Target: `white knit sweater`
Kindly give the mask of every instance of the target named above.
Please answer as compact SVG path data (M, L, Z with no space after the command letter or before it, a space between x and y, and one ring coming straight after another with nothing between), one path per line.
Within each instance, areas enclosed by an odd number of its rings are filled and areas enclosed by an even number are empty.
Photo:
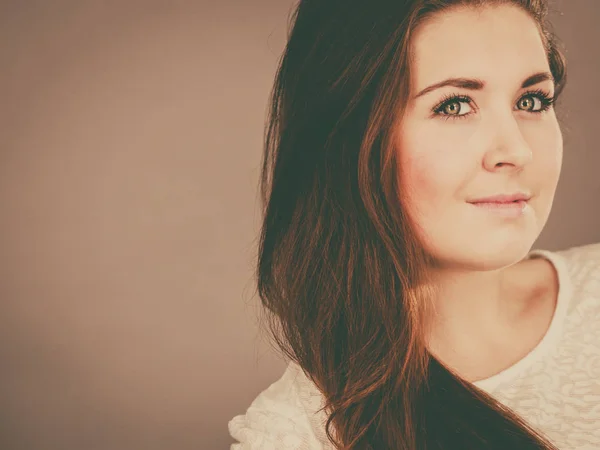
M487 379L474 383L511 408L544 434L561 450L587 449L600 450L600 243L555 252L536 250L530 252L529 257L536 255L547 258L553 263L559 278L559 291L556 309L549 328L542 340L529 354L509 368ZM310 450L315 449L330 450L334 448L325 435L326 414L318 411L324 404L322 395L297 364L291 362L282 377L257 396L244 415L237 415L228 422L229 435L239 442L231 445L231 450Z

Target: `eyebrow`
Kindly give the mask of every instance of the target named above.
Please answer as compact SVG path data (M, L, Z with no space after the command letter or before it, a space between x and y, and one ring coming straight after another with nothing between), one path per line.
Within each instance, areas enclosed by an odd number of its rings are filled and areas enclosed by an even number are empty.
M471 90L481 90L485 88L486 83L480 79L464 78L450 78L434 84L420 91L414 98L418 98L436 89L447 86L451 86ZM553 76L548 72L540 72L526 78L521 85L521 89L526 88L547 80L554 80Z

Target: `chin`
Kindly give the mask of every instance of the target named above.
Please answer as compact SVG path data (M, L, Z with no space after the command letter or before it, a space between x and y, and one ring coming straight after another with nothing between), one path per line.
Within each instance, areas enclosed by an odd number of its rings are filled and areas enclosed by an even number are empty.
M445 247L444 249L438 248L436 252L433 252L435 260L438 261L441 267L445 267L464 270L483 271L498 270L512 265L517 263L526 257L530 251L535 240L529 239L524 239L522 236L521 239L509 241L505 240L495 239L479 242L471 239L470 244L464 246L451 248Z

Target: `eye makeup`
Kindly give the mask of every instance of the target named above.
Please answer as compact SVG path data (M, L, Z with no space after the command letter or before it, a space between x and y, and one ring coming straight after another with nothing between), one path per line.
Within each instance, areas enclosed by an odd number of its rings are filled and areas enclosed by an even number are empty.
M456 103L473 103L472 99L468 96L459 94L449 94L443 98L441 102L432 110L434 117L440 117L445 120L452 119L464 119L472 114L472 112L464 114L448 114L444 112L447 106ZM528 111L534 114L540 114L549 110L554 103L555 99L550 93L542 89L526 91L517 103L517 104L525 98L539 99L541 104L541 108L537 110L522 110L524 111Z

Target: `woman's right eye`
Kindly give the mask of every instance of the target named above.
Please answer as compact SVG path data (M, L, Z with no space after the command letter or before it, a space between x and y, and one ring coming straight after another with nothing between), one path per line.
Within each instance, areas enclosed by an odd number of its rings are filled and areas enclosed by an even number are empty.
M438 106L434 110L435 115L442 116L446 120L451 118L453 119L464 118L472 113L470 110L463 114L459 114L464 110L465 107L461 105L466 104L470 109L470 98L463 96L453 96L446 99Z

